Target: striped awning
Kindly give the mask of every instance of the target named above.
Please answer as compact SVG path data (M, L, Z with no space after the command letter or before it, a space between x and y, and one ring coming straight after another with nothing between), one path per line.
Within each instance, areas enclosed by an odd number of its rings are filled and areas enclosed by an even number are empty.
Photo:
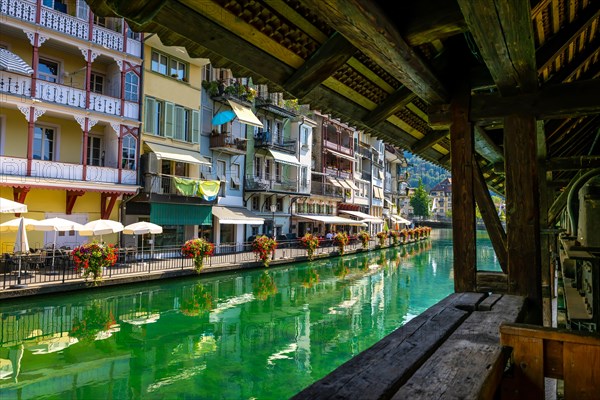
M22 58L8 50L0 48L0 70L26 75L32 75L34 71Z

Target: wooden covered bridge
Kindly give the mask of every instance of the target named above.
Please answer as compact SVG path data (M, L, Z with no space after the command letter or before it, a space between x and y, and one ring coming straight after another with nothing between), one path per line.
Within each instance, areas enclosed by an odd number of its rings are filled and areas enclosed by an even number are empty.
M542 398L545 377L564 378L565 396L571 398L600 398L600 344L597 331L587 334L552 330L552 303L555 275L563 259L578 265L577 254L586 252L590 267L588 311L597 322L599 290L598 231L583 238L576 229L579 222L565 210L578 205L577 193L600 166L600 3L596 0L429 0L402 2L359 0L87 0L96 14L124 17L136 31L159 34L164 44L184 46L192 57L208 58L215 67L230 68L236 77L251 76L255 83L268 84L271 92L280 92L452 171L455 294L420 317L420 326L413 322L303 392L297 397L344 398L472 398L477 397ZM504 273L493 274L477 271L475 252L475 208L478 204ZM488 189L506 196L507 229L502 227ZM529 325L499 325L508 322L525 322ZM505 363L512 348L512 364Z

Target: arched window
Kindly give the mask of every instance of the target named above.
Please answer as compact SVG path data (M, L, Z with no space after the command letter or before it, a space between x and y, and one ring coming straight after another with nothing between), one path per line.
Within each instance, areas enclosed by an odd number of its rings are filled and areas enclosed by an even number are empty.
M139 100L139 76L133 72L131 70L125 74L125 101L138 102Z
M132 135L127 135L123 138L122 147L122 169L135 170L136 168L136 164L137 144L136 140Z

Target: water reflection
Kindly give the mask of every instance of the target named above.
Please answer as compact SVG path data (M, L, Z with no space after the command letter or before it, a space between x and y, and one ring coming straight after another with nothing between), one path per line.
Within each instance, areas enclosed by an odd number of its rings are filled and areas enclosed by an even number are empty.
M451 259L446 258L448 239L438 239L386 250L263 270L241 271L236 273L98 290L3 303L0 309L0 391L2 399L87 398L151 399L180 398L288 398L452 292Z

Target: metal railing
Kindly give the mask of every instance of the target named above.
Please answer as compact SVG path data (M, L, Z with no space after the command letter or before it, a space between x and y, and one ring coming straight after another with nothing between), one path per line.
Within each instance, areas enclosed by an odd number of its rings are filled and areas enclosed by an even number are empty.
M298 144L296 140L290 139L284 139L283 134L279 134L266 130L262 130L254 133L254 144L255 148L269 147L292 154L298 154Z
M77 270L70 250L46 250L36 253L21 256L19 269L19 256L11 256L5 253L0 262L0 276L2 280L0 290L9 290L18 285L22 286L52 284L60 284L83 281L82 271ZM159 272L181 270L194 268L192 259L182 256L181 247L157 247L153 249L127 248L119 248L116 263L112 266L103 269L103 278L110 278L149 274ZM208 268L216 268L247 263L254 263L259 261L257 255L252 252L252 242L245 242L216 245L214 255L207 258L204 265ZM306 250L299 239L278 241L278 247L274 253L273 260L303 260L307 255ZM316 256L337 252L338 248L333 241L321 237L319 245L314 254ZM362 249L362 243L355 237L351 235L349 244L344 247L347 252ZM377 238L372 238L367 247L372 250L380 247ZM408 244L419 240L411 239ZM388 238L386 245L392 243ZM401 237L398 243L403 243Z
M274 190L295 193L300 193L297 180L286 178L282 176L277 176L273 173L268 175L262 175L258 176L252 175L247 175L244 184L246 190L258 191L265 190Z

